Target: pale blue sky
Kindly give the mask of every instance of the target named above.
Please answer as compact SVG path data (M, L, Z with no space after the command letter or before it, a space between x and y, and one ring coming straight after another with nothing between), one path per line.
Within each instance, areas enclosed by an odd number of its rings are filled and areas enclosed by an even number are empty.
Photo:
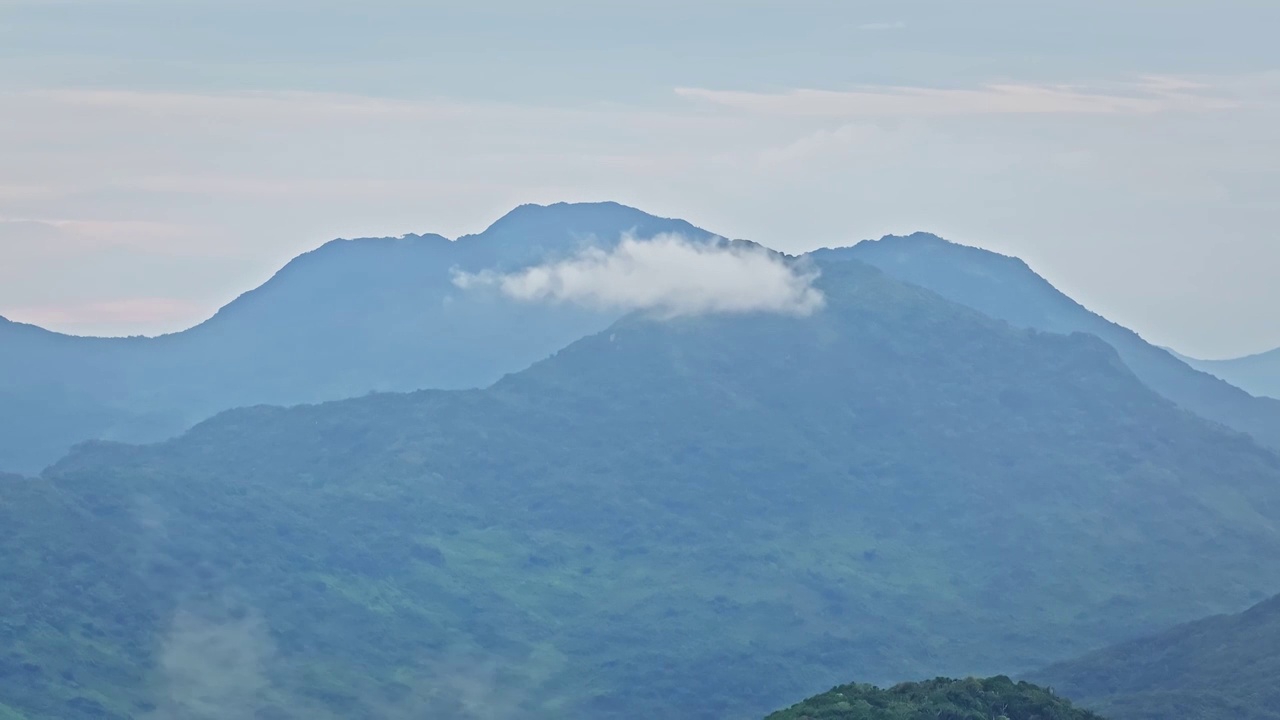
M77 333L157 333L195 323L298 253L335 236L476 231L519 202L612 199L792 252L918 228L1023 257L1065 291L1153 340L1199 356L1230 356L1280 345L1280 236L1280 2L1263 1L889 2L471 2L254 2L190 0L0 0L0 314Z

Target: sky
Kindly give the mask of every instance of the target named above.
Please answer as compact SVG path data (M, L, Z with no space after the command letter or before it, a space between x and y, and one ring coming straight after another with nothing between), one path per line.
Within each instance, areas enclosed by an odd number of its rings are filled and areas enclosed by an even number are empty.
M829 1L451 2L284 0L0 0L0 316L79 334L154 334L188 327L269 276L287 260L334 237L477 232L521 202L613 200L792 253L918 229L1022 258L1069 295L1158 344L1204 358L1230 357L1280 347L1280 42L1280 4L1272 0Z

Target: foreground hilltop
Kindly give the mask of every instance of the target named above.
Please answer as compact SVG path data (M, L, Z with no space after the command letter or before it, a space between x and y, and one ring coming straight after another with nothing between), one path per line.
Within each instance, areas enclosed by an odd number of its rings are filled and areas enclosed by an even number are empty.
M1087 335L1054 335L1012 327L856 262L826 263L816 283L826 303L808 315L747 313L670 318L631 316L486 389L389 394L290 409L261 407L225 412L171 442L145 447L98 443L82 447L37 479L0 482L0 606L4 702L32 720L176 715L205 697L268 718L451 717L482 697L495 717L706 720L759 716L814 687L856 677L883 684L905 677L991 673L1041 666L1127 637L1260 600L1280 582L1280 458L1245 437L1185 412L1141 384L1107 344ZM220 685L228 665L246 673Z
M920 720L925 718L947 720L1102 720L1096 714L1075 707L1069 702L1046 690L1024 682L1015 683L1005 676L991 678L959 680L941 679L926 682L901 684L885 690L867 685L844 685L769 716L765 720Z

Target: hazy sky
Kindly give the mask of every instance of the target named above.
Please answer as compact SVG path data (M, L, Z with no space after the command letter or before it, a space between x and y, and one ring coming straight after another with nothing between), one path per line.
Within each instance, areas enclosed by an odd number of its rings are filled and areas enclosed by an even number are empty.
M1158 342L1200 356L1230 356L1280 345L1280 3L1275 0L853 1L468 2L464 3L192 0L0 0L0 315L81 334L155 333L189 326L269 275L288 258L333 237L433 232L454 236L479 230L517 203L611 199L792 252L918 229L1023 257L1050 280L1092 308Z

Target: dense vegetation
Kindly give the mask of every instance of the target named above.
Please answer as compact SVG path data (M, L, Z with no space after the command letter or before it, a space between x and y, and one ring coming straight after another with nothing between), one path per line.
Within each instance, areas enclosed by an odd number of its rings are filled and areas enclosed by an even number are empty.
M1100 710L1117 720L1162 720L1169 717L1190 720L1278 720L1280 712L1280 616L1280 596L1268 600L1240 614L1211 617L1143 638L1123 643L1047 669L1034 674L1066 694Z
M925 682L900 684L886 690L867 685L844 685L769 716L767 720L1100 720L1097 715L1074 707L1067 701L1046 690L1024 682L1016 683L1004 676L985 679L952 680L943 678Z
M1042 665L1140 632L1255 602L1280 581L1280 460L1248 439L1180 410L1139 383L1108 346L1093 338L1016 330L857 263L834 263L823 272L827 308L809 318L752 315L621 322L486 390L389 394L292 409L261 407L223 413L176 440L145 448L103 443L84 446L39 478L0 481L0 701L34 719L213 717L213 706L260 718L492 717L701 720L757 717L789 700L852 676L883 684L907 677L995 672Z
M976 248L957 245L928 234L920 233L906 237L890 236L877 241L865 241L851 248L818 251L815 256L829 260L846 258L864 261L899 279L933 290L942 296L1017 326L1058 333L1085 332L1099 337L1114 347L1128 367L1149 387L1192 412L1251 435L1271 447L1280 449L1280 401L1270 397L1256 397L1216 377L1194 369L1167 351L1146 342L1136 333L1087 310L1031 270L1023 261Z
M613 203L519 207L482 233L453 242L437 235L332 242L291 262L266 284L238 298L209 320L189 330L160 338L72 338L0 319L0 470L36 473L62 456L73 443L91 439L146 441L166 438L221 410L264 403L284 405L356 397L368 392L483 387L609 325L619 314L590 312L570 305L534 305L507 301L496 292L460 291L452 284L453 270L509 269L569 252L590 240L607 245L629 230L644 236L675 231L697 238L708 234L681 221L660 219Z

